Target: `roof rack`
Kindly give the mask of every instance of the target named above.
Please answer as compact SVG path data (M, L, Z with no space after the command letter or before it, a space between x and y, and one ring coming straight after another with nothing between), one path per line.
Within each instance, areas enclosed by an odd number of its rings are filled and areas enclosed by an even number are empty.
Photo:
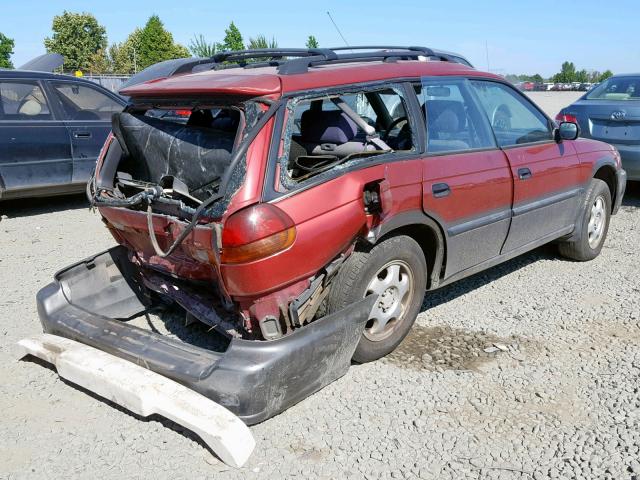
M255 68L265 66L277 66L279 74L288 75L307 72L310 67L329 64L375 61L391 61L415 59L421 57L437 58L441 60L449 60L444 56L435 53L431 48L416 46L351 46L331 48L279 48L253 49L233 51L223 51L209 58L184 59L169 75L170 76L208 69L245 68ZM351 53L341 53L346 51L351 51ZM265 61L253 61L262 59Z

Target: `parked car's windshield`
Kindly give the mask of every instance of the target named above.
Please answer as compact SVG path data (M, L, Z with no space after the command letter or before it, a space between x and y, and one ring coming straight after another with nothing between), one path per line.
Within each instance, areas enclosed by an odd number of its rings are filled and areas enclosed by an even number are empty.
M640 76L626 76L622 77L612 77L606 80L587 94L585 98L591 100L640 100Z

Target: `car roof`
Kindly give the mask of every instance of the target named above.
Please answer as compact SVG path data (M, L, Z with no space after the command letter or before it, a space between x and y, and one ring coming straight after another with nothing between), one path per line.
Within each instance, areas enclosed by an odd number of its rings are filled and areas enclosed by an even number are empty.
M24 70L14 69L0 69L0 78L21 79L42 79L65 80L70 80L97 85L96 83L86 79L65 74L45 72L41 71Z
M294 92L380 81L402 80L427 76L468 76L483 77L503 80L498 76L490 73L478 71L459 63L443 61L400 60L393 62L360 62L322 65L310 68L306 72L297 74L280 74L276 67L242 68L234 68L219 70L208 70L196 73L182 74L154 80L131 86L120 91L121 94L133 97L168 97L186 95L209 94L253 96L280 96Z
M640 77L640 73L625 73L621 74L616 74L611 77L613 77L617 78L624 77Z

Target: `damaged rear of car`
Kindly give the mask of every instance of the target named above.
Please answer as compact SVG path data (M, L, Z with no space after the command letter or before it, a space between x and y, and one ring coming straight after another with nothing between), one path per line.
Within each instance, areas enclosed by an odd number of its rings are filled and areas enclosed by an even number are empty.
M113 130L104 147L86 193L119 245L57 273L54 282L38 294L39 309L45 332L78 341L138 364L189 387L230 410L248 424L260 422L292 405L346 373L373 304L373 296L331 315L317 315L329 281L346 255L347 243L320 263L327 268L293 277L276 258L296 244L297 223L277 205L261 201L262 182L276 113L283 103L277 91L259 96L248 94L235 84L234 91L193 96L156 90L156 96L132 95L129 106L121 113L113 116ZM167 308L183 312L185 323L199 322L226 339L222 348L213 351L128 324L132 318ZM190 111L187 123L168 121L157 113L166 110Z

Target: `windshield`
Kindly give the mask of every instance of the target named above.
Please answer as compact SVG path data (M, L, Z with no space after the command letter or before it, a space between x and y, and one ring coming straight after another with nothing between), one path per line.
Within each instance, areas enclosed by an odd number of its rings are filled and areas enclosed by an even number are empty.
M612 77L606 80L587 94L585 98L591 100L640 100L640 76L626 76L622 77Z

